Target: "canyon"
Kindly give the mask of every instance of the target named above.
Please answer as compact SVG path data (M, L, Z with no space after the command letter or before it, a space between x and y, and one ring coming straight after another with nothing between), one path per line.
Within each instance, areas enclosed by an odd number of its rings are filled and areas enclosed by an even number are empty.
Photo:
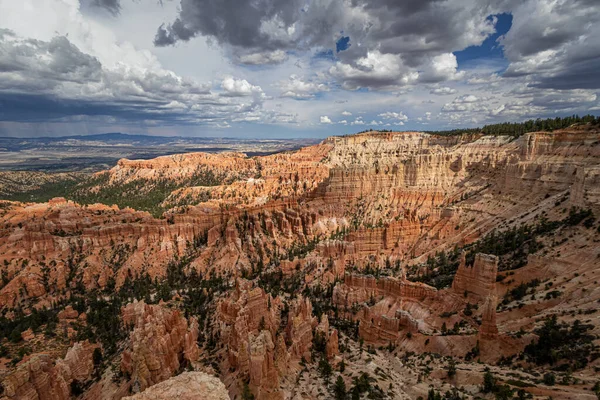
M397 399L427 397L438 392L447 398L492 398L508 392L520 398L597 398L600 394L600 286L600 136L598 125L580 124L559 131L527 133L519 137L470 134L447 136L415 132L370 132L331 138L299 150L253 157L238 152L176 154L148 160L123 160L46 202L0 201L0 308L1 312L0 373L2 399L144 399L157 398L310 399L331 398L343 386L352 398ZM134 197L152 203L152 211L132 208L129 202Z

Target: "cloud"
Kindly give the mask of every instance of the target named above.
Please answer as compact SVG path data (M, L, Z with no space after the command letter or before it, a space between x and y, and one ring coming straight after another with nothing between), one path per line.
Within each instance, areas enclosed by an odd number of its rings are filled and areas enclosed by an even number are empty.
M6 90L15 89L42 90L51 89L65 83L71 82L81 84L88 82L97 82L101 80L102 67L97 58L83 53L64 36L55 37L51 41L47 42L19 37L9 30L0 29L0 80L0 86Z
M236 62L255 65L280 63L286 60L288 53L327 51L340 58L330 73L340 79L345 88L353 90L359 88L385 88L403 86L414 82L420 76L422 82L438 82L459 79L461 75L453 52L467 47L480 45L487 37L495 32L496 19L487 17L493 14L506 11L508 0L498 2L490 0L406 1L384 0L291 0L287 1L265 0L181 0L179 13L175 19L158 27L154 40L155 46L167 46L201 36L214 41L231 53Z
M160 121L164 124L211 124L223 126L226 121L290 121L294 119L288 115L283 117L276 112L261 109L266 96L261 88L242 79L225 78L220 85L221 92L213 91L210 86L177 75L171 71L159 68L149 69L123 63L117 64L110 68L102 64L97 57L84 53L65 36L57 36L48 41L24 38L9 30L3 29L0 33L0 106L3 110L0 120L17 122L79 120L83 117L95 118L106 116L125 123L140 121Z
M442 108L442 112L454 112L477 111L482 111L486 110L486 106L481 102L488 99L482 99L474 95L470 94L466 94L455 98L452 102L445 104Z
M376 50L368 53L365 57L358 59L354 65L339 62L330 68L329 73L341 81L342 85L345 89L354 90L361 88L388 89L408 85L417 81L419 74L404 67L400 58L391 54L383 54Z
M327 116L321 116L320 119L320 123L323 124L332 124L332 123L331 119Z
M350 123L352 126L357 125L364 125L365 123L362 118L363 117L357 117L355 120Z
M0 71L0 121L46 121L79 121L81 127L88 121L132 125L140 121L148 126L166 126L174 132L191 127L187 132L209 132L205 127L230 128L233 135L243 122L245 133L270 131L261 124L295 124L309 132L323 116L333 120L330 128L344 130L344 125L407 125L428 124L434 129L457 124L483 124L505 120L582 113L598 108L600 34L596 0L405 0L183 0L164 2L157 0L0 0ZM497 13L511 12L513 27L496 42L507 58L488 58L487 45L471 52L482 57L464 62L457 51L479 45L496 31Z
M237 61L242 64L255 65L280 64L288 59L288 55L284 51L280 50L271 51L257 52L246 54L241 54L237 56Z
M457 90L449 87L441 87L437 88L431 89L429 93L431 94L438 95L449 95L457 93Z
M408 122L408 117L402 112L386 112L378 115L379 116L386 120L393 120L395 124L396 123L403 126L404 122Z
M276 85L281 91L281 97L287 97L301 100L306 99L314 98L316 94L330 90L325 84L317 82L308 82L295 75L291 75L288 80L281 81Z
M542 88L559 89L600 89L600 41L600 15L597 1L589 0L539 0L519 3L513 12L513 25L510 30L500 41L506 58L511 62L504 74L505 77L516 77L527 76L533 81L532 85Z
M445 53L433 57L430 62L427 63L424 70L419 74L419 81L428 83L441 82L460 79L464 76L464 72L459 72L457 60L455 55L451 53Z
M86 8L87 7L91 7L103 9L109 12L114 15L120 14L121 7L120 0L79 0L82 7Z
M290 47L292 36L292 27L299 18L303 3L299 0L292 0L283 2L274 0L261 0L257 1L245 0L181 0L179 16L173 22L159 27L154 40L155 45L160 46L172 45L179 41L187 41L199 35L210 38L223 45L228 45L235 49L243 49L246 54L272 52ZM252 57L248 60L255 63L261 61L260 57Z
M241 79L236 79L232 77L227 77L222 81L221 86L223 90L223 95L230 97L243 97L250 96L258 94L262 97L263 92L261 88L257 86L250 84L247 80Z

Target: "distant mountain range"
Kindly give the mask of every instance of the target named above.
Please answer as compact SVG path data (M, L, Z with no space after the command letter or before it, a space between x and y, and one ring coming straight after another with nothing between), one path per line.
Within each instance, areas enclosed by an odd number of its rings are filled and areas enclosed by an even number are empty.
M214 153L228 151L244 152L249 156L262 155L291 150L317 143L318 139L251 139L204 137L155 136L114 132L101 134L54 137L20 138L16 137L0 137L0 170L33 170L72 171L90 168L96 169L109 167L121 158L146 159L164 155L193 152L209 152Z

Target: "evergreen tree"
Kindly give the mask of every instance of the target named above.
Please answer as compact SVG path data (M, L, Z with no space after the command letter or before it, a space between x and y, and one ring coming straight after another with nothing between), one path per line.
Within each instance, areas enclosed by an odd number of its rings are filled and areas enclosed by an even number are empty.
M333 390L334 394L334 398L337 400L345 400L347 396L347 392L346 387L344 380L341 375L339 375L335 383Z

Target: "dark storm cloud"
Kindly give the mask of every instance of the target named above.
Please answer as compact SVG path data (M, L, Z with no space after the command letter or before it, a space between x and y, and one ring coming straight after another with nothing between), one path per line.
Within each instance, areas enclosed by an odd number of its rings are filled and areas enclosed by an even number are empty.
M119 14L121 7L120 0L80 0L80 4L84 7L98 8L103 9L109 12L114 15Z
M263 50L275 50L286 46L286 42L260 29L263 23L272 21L286 29L299 18L303 1L297 0L284 1L272 0L181 0L181 11L178 17L173 23L159 28L154 41L155 45L160 46L170 45L180 40L187 41L199 34L205 36L216 39L219 43L245 48L255 48Z
M407 55L405 62L417 65L422 61L408 55L431 55L462 49L467 46L479 43L493 31L493 25L485 19L490 15L503 10L503 1L448 0L408 1L384 0L369 1L361 0L346 1L338 0L303 1L251 0L181 0L181 11L175 21L158 29L155 39L156 46L172 45L180 40L186 41L200 35L215 39L222 45L230 46L237 52L260 52L282 50L303 50L318 46L334 49L342 31L354 43L360 43L360 46L352 46L340 56L349 62L365 55L367 51L376 47L383 53Z
M33 39L19 40L10 30L0 30L0 72L3 76L0 80L0 88L16 90L42 90L52 88L63 82L73 82L80 83L98 81L100 78L102 67L97 59L81 52L78 48L71 44L65 36L58 36L47 42Z
M511 62L503 76L507 77L530 77L533 86L552 89L600 89L600 38L600 12L598 0L558 0L553 2L547 1L530 1L515 7L513 27L501 41L506 58Z
M532 85L541 88L564 89L600 89L600 53L593 58L573 63L568 63L556 73L540 77L537 82Z
M160 113L160 107L166 105L166 102L152 101L139 102L129 101L117 101L113 102L73 99L59 99L51 95L20 94L0 93L0 121L27 122L43 122L62 119L74 116L109 116L124 120L140 120L152 118L164 121L184 121L188 116L183 113ZM36 110L33 114L31 110Z

